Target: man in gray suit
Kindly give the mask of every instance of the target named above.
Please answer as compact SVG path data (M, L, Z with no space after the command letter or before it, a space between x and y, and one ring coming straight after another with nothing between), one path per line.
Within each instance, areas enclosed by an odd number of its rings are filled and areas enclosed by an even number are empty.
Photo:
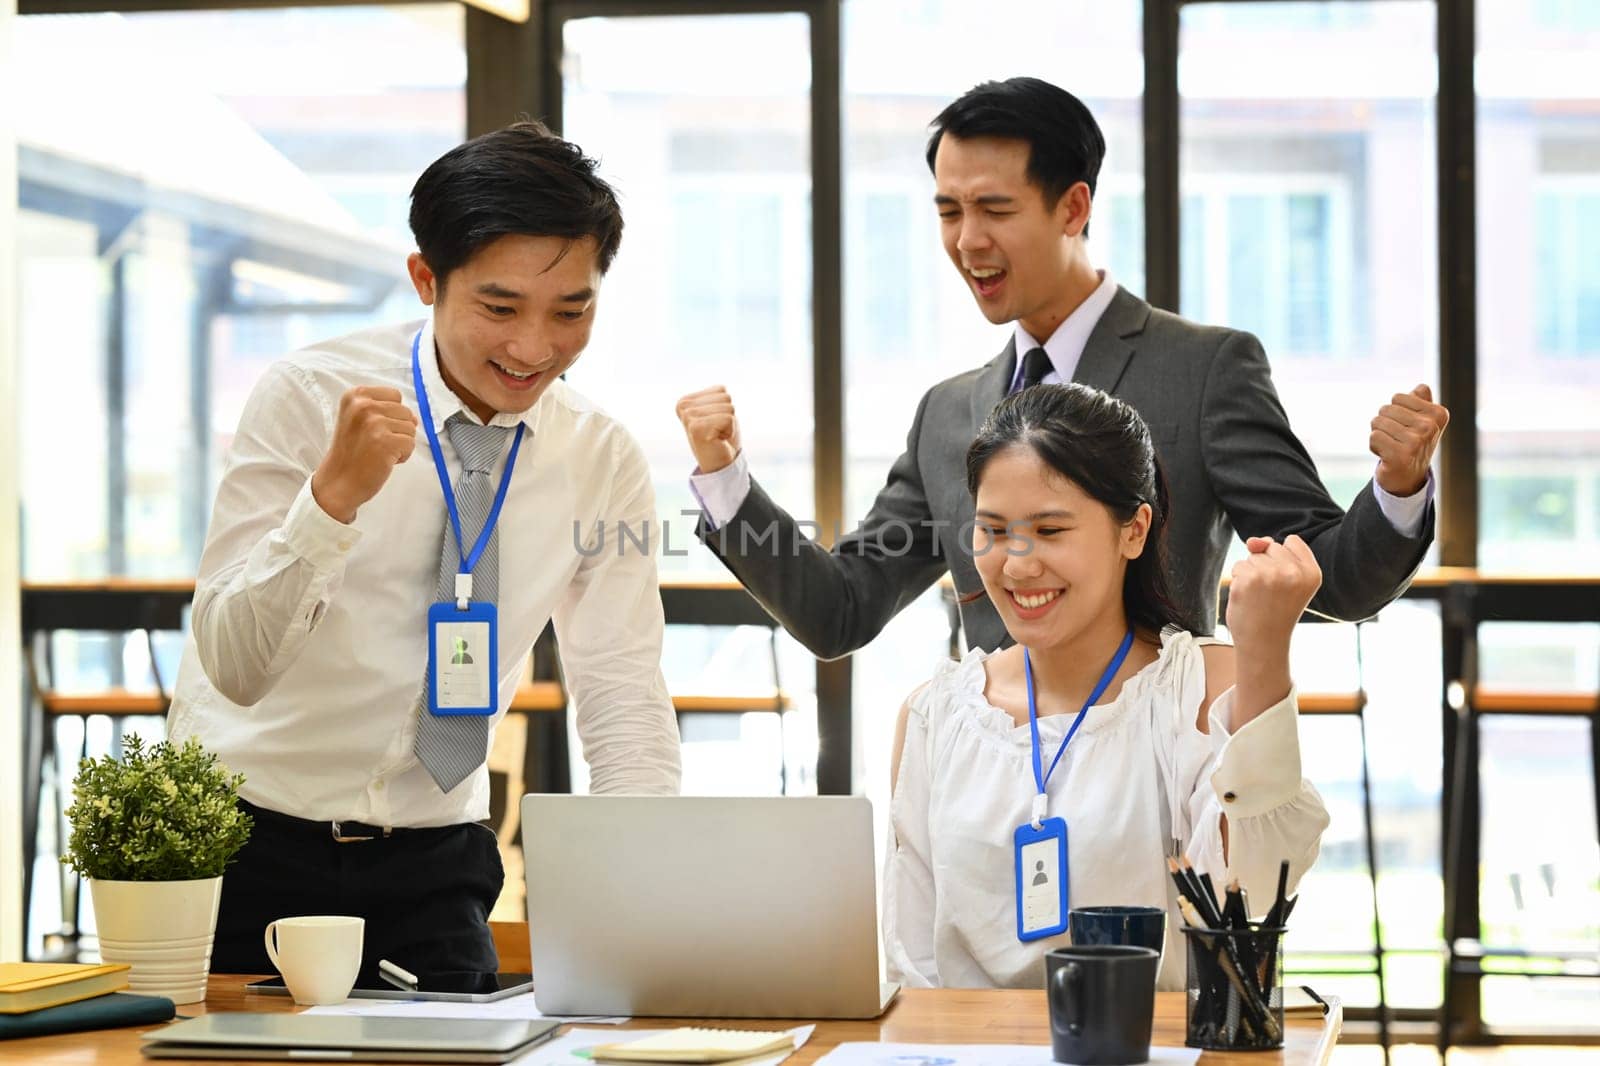
M982 592L972 555L973 501L966 486L965 453L978 426L1001 397L1034 383L1072 380L1098 387L1132 404L1147 422L1171 491L1168 552L1178 610L1202 634L1215 628L1219 579L1231 535L1305 538L1325 575L1311 609L1345 620L1370 616L1404 590L1434 534L1430 461L1449 416L1423 385L1393 397L1372 421L1369 446L1379 460L1375 476L1344 513L1329 496L1306 450L1288 424L1259 341L1246 332L1199 325L1150 306L1092 267L1085 247L1094 188L1104 150L1104 138L1086 107L1073 95L1035 78L979 84L937 116L928 148L944 247L991 323L1013 323L1013 339L986 365L937 384L923 396L901 454L864 522L829 550L816 543L751 478L740 448L736 411L726 390L714 387L685 397L676 407L699 467L691 481L704 511L699 535L746 587L805 646L824 659L858 650L948 569L962 602L963 626L969 645L993 650L1007 637L1000 618Z

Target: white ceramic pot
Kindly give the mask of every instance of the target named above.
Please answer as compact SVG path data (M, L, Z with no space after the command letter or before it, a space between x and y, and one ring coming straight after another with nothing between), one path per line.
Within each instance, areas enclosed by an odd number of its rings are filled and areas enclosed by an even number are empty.
M180 881L89 881L102 957L105 962L130 964L129 992L163 996L180 1005L204 999L220 899L221 877Z

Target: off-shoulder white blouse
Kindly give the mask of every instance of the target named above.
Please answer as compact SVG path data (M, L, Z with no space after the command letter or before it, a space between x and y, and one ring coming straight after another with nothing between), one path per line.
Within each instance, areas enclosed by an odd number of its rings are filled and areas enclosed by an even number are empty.
M1234 733L1229 726L1235 690L1219 695L1209 711L1209 735L1195 728L1206 691L1203 639L1169 628L1158 659L1126 680L1114 701L1092 707L1048 784L1049 816L1062 816L1068 825L1069 906L1140 904L1166 907L1169 931L1157 987L1169 991L1183 988L1186 960L1174 888L1165 865L1175 837L1198 870L1208 871L1219 888L1236 876L1247 890L1256 918L1271 905L1281 860L1290 859L1290 892L1315 859L1328 816L1319 794L1301 775L1295 691ZM889 977L912 987L1042 987L1044 952L1068 942L1067 935L1023 943L1016 938L1013 831L1031 817L1034 787L1029 729L984 700L987 652L976 650L944 666L912 697L893 801L885 874L883 931ZM1041 716L1038 725L1046 766L1075 715ZM1223 861L1222 815L1228 817L1229 861Z

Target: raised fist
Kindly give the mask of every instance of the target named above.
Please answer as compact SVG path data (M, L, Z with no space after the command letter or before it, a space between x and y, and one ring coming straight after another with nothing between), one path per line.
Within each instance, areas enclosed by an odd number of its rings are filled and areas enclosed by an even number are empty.
M725 388L717 386L686 395L678 401L675 410L683 426L701 474L713 473L731 464L740 452L739 430L733 403Z
M374 497L387 481L396 465L411 457L419 422L415 413L403 403L401 393L392 387L356 386L342 394L332 444L312 477L311 490L319 506L330 516L347 525L355 519L358 508Z

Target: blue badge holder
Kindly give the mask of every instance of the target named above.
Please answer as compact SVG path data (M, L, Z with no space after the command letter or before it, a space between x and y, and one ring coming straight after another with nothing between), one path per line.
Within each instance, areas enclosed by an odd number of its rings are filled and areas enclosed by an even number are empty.
M491 716L497 709L499 681L498 658L498 629L495 605L488 601L471 601L464 610L453 601L432 603L428 612L428 642L427 689L428 709L431 714L443 716ZM440 707L438 698L437 643L439 623L486 623L488 627L488 679L485 687L485 705Z
M1067 826L1063 817L1042 818L1040 829L1035 830L1030 822L1026 822L1016 828L1014 835L1014 849L1017 938L1025 942L1048 938L1067 932L1070 901L1068 891L1070 885L1067 854ZM1060 888L1060 905L1059 924L1032 930L1024 930L1023 876L1022 857L1025 846L1053 839L1058 842L1057 883Z

